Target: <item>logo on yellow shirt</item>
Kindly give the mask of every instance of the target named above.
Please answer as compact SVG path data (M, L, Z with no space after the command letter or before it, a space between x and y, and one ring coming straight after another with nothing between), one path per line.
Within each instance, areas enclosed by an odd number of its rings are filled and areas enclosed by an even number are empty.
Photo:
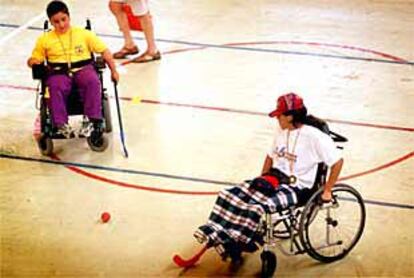
M74 47L75 51L75 54L80 55L82 55L84 53L84 49L83 49L82 45L78 45Z

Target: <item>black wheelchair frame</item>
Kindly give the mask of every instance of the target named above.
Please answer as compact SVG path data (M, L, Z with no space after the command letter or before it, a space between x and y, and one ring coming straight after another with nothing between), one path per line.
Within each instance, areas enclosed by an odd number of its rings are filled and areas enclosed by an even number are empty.
M46 88L46 79L48 72L48 65L46 60L44 64L36 65L32 66L32 78L35 80L40 80L40 84L38 93L39 99L39 103L37 106L40 111L40 115L41 133L37 143L41 153L47 156L51 155L53 152L53 139L68 139L62 135L56 133L56 129L53 124L50 111L47 104L47 100L48 96ZM85 137L89 146L93 151L102 152L108 147L108 140L103 133L112 133L112 126L111 113L108 96L103 81L103 72L106 67L105 62L101 56L96 57L92 54L91 59L100 81L101 85L101 97L102 101L101 106L103 118L103 121L93 128L97 133L92 132L91 136ZM68 116L83 115L83 104L75 87L73 87L68 99L67 108ZM85 29L91 30L91 24L89 19L87 19ZM44 23L44 32L49 32L47 19ZM77 137L83 137L81 134Z
M279 212L273 213L265 213L258 233L263 237L263 250L260 256L262 262L261 277L272 277L277 267L277 257L271 249L277 247L283 253L289 256L307 253L313 258L321 262L328 263L342 259L353 249L361 237L365 226L366 211L363 199L356 189L349 185L342 183L336 184L332 190L333 200L329 203L323 203L320 198L327 176L328 168L325 164L319 163L315 182L310 194L310 198L303 202ZM347 142L346 138L329 130L328 125L323 121L311 115L309 124L318 128L329 135L336 143ZM340 214L344 206L345 210ZM341 230L343 225L345 230Z

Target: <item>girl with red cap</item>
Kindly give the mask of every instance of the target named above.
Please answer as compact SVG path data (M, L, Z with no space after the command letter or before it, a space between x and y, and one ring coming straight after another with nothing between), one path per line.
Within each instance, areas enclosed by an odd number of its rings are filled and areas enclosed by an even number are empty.
M306 108L301 97L293 93L289 93L278 98L277 103L277 108L268 115L272 117L276 117L282 131L278 133L266 157L263 167L261 176L228 189L221 190L211 213L207 223L199 227L194 234L199 243L207 243L207 246L213 246L224 259L229 257L234 261L240 261L242 251L251 252L258 250L257 243L261 244L263 239L257 237L261 216L265 213L274 213L302 202L310 197L312 187L314 183L319 163L323 162L330 167L330 174L324 187L324 191L321 197L323 201L329 202L332 198L331 189L336 182L342 167L343 161L331 137L319 129L308 124L309 119Z

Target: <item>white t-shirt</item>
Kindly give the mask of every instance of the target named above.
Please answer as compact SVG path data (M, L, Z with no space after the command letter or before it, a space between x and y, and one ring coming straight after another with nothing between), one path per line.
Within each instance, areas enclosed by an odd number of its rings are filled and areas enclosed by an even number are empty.
M330 136L316 128L308 125L303 125L302 127L291 131L286 130L282 130L275 138L271 148L268 154L273 160L273 167L280 170L289 176L293 175L297 177L297 182L292 186L297 186L300 188L311 188L315 181L318 163L323 162L330 167L341 159L341 155L335 144Z

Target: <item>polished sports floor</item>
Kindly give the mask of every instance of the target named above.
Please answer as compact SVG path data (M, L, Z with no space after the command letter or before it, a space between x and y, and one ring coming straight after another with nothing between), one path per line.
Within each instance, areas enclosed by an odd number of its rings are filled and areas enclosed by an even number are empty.
M122 149L113 86L106 71L104 82L110 96L114 131L109 137L110 147L103 153L92 152L85 141L80 139L55 141L55 158L41 156L32 135L34 121L38 111L36 107L38 82L34 81L25 63L43 26L47 1L22 1L0 0L0 193L1 277L223 277L259 277L261 266L260 253L245 255L244 264L234 270L212 250L207 252L195 267L185 270L177 268L171 260L174 253L189 258L201 247L192 236L195 229L206 222L219 189L258 176L278 123L265 116L275 105L278 96L289 91L300 93L311 113L327 120L331 129L348 137L343 153L345 162L341 180L355 187L365 199L367 212L366 228L361 240L346 258L331 264L322 264L305 255L287 257L278 251L277 277L414 277L414 1L352 0L347 1L195 0L150 1L158 46L163 54L161 61L144 64L132 64L125 60L118 61L121 80L118 89L121 100L122 116L129 158L125 157ZM74 25L84 25L86 18L91 18L93 29L114 52L124 43L106 1L68 1ZM141 50L146 49L142 33L134 32L134 37ZM110 221L102 224L100 217L103 212L111 213Z

